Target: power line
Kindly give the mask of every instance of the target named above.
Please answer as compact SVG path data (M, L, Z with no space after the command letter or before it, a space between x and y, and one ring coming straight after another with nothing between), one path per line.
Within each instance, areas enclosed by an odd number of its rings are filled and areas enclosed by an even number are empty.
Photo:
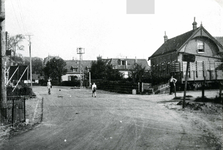
M21 1L20 0L16 0L19 10L20 10L19 13L22 24L22 26L24 33L26 33L26 29L24 25L24 21L23 16L24 12L23 14L23 9L21 7Z
M20 23L18 18L16 14L17 14L15 10L15 7L12 1L13 0L10 0L12 7L14 15L16 19L18 25L21 31L22 30L24 33L24 28L22 28L22 25Z

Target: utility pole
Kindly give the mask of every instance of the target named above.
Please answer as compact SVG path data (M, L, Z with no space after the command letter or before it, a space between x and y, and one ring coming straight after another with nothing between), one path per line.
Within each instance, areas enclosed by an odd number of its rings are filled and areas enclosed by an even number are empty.
M29 37L29 50L30 64L30 79L31 85L30 83L32 89L32 63L31 50L31 36L33 35L29 34L27 35L25 35Z
M0 5L0 40L1 38L0 47L0 66L1 64L0 73L0 79L1 77L0 86L0 117L1 121L0 119L1 124L3 124L5 119L5 115L3 114L4 110L4 108L6 108L7 97L6 90L6 84L5 86L6 78L6 62L5 57L6 53L5 46L5 14L5 0L1 0Z
M83 58L82 59L82 54L86 53L85 52L85 49L80 47L78 48L77 49L77 55L78 53L80 57L79 58L79 67L80 81L80 87L82 87L82 79L81 66L81 62Z

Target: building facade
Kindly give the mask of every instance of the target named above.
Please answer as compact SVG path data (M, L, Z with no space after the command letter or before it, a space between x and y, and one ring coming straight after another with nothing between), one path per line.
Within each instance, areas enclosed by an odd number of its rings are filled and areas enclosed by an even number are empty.
M92 60L80 60L82 61L76 60L65 60L66 64L66 67L67 71L66 75L63 75L62 77L62 81L72 81L77 80L84 79L84 73L85 73L90 71L91 63L92 65Z
M223 79L223 74L222 70L218 69L218 68L221 63L223 51L223 48L221 40L223 40L221 37L215 38L204 28L202 24L198 28L196 22L194 18L194 22L192 24L192 30L180 35L170 39L169 40L165 32L164 39L164 43L148 58L151 62L151 67L152 75L153 79L158 80L161 82L167 82L171 75L175 76L182 84L185 78L186 72L186 66L187 62L183 61L183 54L191 54L195 56L195 61L189 64L188 81L194 81L198 82L207 81L217 81Z
M114 70L115 69L117 70L121 73L122 73L124 78L128 78L130 76L131 72L132 71L133 71L135 63L136 64L141 65L143 69L145 66L145 70L147 73L150 69L150 68L146 59L138 59L134 58L136 59L126 58L108 58L106 59L101 59L106 62L106 64L112 65Z

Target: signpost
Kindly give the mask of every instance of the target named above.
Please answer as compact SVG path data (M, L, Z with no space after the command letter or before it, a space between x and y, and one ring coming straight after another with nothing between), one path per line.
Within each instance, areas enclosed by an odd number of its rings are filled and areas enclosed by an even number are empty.
M186 93L187 85L188 71L189 66L190 62L194 62L195 60L195 55L189 54L183 54L183 59L182 60L187 62L186 72L185 81L184 94L182 108L186 107L185 106L185 101Z

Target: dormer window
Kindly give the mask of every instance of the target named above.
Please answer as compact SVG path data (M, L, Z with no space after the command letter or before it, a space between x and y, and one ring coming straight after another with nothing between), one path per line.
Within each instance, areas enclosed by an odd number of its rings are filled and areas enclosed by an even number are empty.
M200 53L204 53L204 43L201 41L197 41L197 52Z
M73 72L77 72L77 69L79 68L75 68L71 66L72 73Z
M77 72L78 70L78 68L73 68L73 72Z

